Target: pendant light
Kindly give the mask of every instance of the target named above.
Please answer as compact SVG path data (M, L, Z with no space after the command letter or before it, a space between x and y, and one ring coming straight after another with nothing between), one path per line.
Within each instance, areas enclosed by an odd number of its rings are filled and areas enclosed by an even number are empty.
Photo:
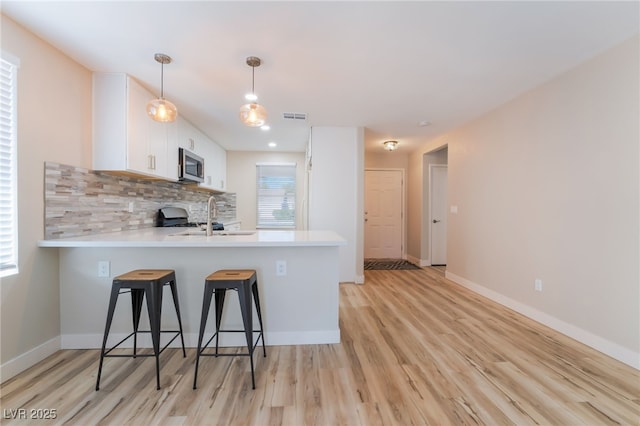
M252 67L252 92L244 97L251 102L242 106L239 111L240 119L245 125L252 127L259 127L265 124L267 115L266 109L257 103L257 97L255 93L254 79L255 75L255 68L260 66L261 62L260 58L251 56L246 59L246 64Z
M149 116L154 120L160 122L173 122L177 116L177 109L173 103L164 99L163 82L163 66L172 62L172 58L167 55L160 53L155 53L154 59L161 64L161 90L160 97L149 101L146 108Z

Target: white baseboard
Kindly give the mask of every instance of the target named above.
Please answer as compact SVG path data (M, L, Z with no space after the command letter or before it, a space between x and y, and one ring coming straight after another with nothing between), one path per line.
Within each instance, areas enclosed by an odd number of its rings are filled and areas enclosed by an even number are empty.
M576 340L588 346L636 369L640 369L640 354L622 346L582 329L522 303L509 298L501 294L466 279L450 272L446 270L445 277L448 279L474 292L490 299L550 328Z
M290 345L321 344L331 344L340 343L340 329L335 330L295 332L265 332L265 345L269 346ZM68 334L61 337L61 349L101 349L103 334ZM219 346L227 347L246 346L246 341L243 333L222 333L220 337ZM185 347L197 348L198 333L184 333ZM152 343L149 333L139 335L137 345L141 348L152 348ZM109 335L108 348L121 340L128 334L114 334ZM165 345L172 336L169 334L161 336L161 346ZM132 338L122 344L121 348L133 348L133 342ZM181 347L180 339L176 338L169 347L176 348ZM210 339L211 333L207 332L204 339ZM258 334L254 333L254 340Z
M364 275L356 275L355 280L355 284L364 284L365 280L365 279Z
M61 341L59 336L58 336L16 357L1 365L0 366L0 383L3 383L25 370L31 367L61 349Z
M412 263L421 267L430 266L431 266L430 260L428 259L421 259L413 256L407 255L407 260Z

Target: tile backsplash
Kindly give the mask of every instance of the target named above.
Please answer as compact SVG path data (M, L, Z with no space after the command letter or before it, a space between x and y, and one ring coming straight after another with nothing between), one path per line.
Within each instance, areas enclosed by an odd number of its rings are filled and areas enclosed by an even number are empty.
M218 211L218 222L224 222L236 219L236 193L213 193L187 185L163 181L155 181L94 171L83 168L49 162L45 162L45 218L45 239L54 239L152 227L156 225L158 209L168 206L185 208L189 213L189 220L195 222L206 222L207 199L214 194Z

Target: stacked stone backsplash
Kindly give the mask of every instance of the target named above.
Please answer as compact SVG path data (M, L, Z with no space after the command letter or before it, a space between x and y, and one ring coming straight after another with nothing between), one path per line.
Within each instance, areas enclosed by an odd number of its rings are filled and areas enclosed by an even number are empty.
M45 239L53 239L144 228L156 226L158 210L163 207L169 206L185 208L189 214L189 220L193 222L206 222L207 199L214 194L218 210L218 221L223 222L236 219L236 193L214 193L183 184L161 181L154 181L94 171L83 168L49 162L45 162Z

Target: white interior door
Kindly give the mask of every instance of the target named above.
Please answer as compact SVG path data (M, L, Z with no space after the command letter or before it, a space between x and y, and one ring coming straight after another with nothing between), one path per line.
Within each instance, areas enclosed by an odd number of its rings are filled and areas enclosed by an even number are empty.
M397 259L402 258L402 249L403 237L402 233L403 209L403 174L401 170L365 170L365 231L364 258L392 258Z
M431 265L446 265L447 261L446 250L447 252L447 206L448 202L447 195L447 174L448 170L446 165L432 165L430 168L430 222L431 250Z

